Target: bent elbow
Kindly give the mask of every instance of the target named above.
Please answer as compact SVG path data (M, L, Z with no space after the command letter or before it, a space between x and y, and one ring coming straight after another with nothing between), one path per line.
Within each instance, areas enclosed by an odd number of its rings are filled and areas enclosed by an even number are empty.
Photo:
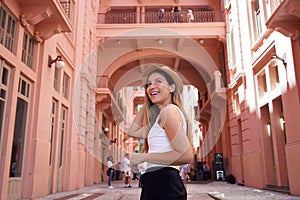
M181 157L182 164L191 163L192 163L194 158L193 157L193 152L191 148L190 148L186 151L185 151Z
M194 159L194 157L192 149L189 149L187 153L187 161L188 163L192 163Z

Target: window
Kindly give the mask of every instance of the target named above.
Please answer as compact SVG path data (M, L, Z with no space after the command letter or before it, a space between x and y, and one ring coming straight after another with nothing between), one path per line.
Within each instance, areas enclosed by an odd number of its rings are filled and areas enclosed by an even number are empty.
M273 90L279 87L279 79L278 66L270 66L269 64L269 70L270 82L271 90Z
M262 16L261 16L262 14L260 9L259 0L255 0L253 3L254 11L255 15L255 19L257 36L258 38L262 33Z
M89 104L90 106L89 101L89 96L90 95L86 94L86 98L85 113L85 133L88 134L89 130ZM86 141L85 145L86 144L87 146L88 142L87 144L88 141ZM87 137L85 137L86 140L89 138Z
M35 41L32 36L30 36L25 30L24 35L23 41L22 54L22 61L28 66L32 69L33 69L34 61L34 53Z
M234 103L236 114L237 115L241 114L240 105L239 95L237 91L236 94L234 96Z
M64 72L63 81L62 92L63 96L67 99L69 98L69 94L70 80L69 76L65 73Z
M13 52L14 43L15 37L16 21L14 17L1 5L0 6L0 43L6 47L6 48L12 52Z
M57 113L57 109L58 105L57 101L53 99L52 102L51 118L50 131L50 152L49 165L53 164L52 163L52 159L55 151L53 150L54 145L53 141L56 129Z
M102 116L102 128L103 130L105 134L106 132L104 131L105 129L106 127L107 129L107 120L105 116L103 114Z
M54 81L53 86L56 91L60 90L59 89L59 69L55 67L54 74Z
M230 33L230 38L231 50L230 48L231 54L231 61L233 68L236 64L236 57L235 48L235 44L234 37L235 39L233 27Z
M264 69L263 71L258 74L257 77L257 82L259 97L262 98L264 97L267 91L267 86L266 73Z
M226 70L225 63L224 52L222 49L222 51L218 53L219 67L219 69L221 73L221 86L224 87L224 86L226 87L227 86L226 77L227 79L226 74Z
M4 120L6 109L8 87L9 85L9 81L10 69L6 66L2 60L0 60L0 75L1 79L0 88L0 154L2 148L1 148L3 132Z
M236 60L235 43L237 41L233 40L235 39L234 31L234 27L232 19L233 17L231 11L229 14L229 30L230 32L226 35L227 45L228 61L229 69L231 70L235 69L236 65Z
M11 154L10 175L10 177L21 177L22 175L23 160L25 147L26 136L27 118L28 116L29 102L31 83L26 79L24 77L20 77L19 81L18 92L17 104L15 117L15 121L13 137L13 142Z
M60 121L61 119L60 128L60 134L59 145L60 143L59 148L59 166L60 168L63 164L63 153L65 137L66 131L67 115L67 108L64 106L62 106L61 115Z

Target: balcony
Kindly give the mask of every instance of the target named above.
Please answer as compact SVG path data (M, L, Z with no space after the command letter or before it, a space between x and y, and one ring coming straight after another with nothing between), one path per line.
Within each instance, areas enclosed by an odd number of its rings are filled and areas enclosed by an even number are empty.
M188 23L187 13L186 11L182 11L179 16L175 16L173 12L165 12L163 17L161 18L158 12L146 12L140 14L136 12L128 12L113 11L106 13L98 13L98 24L121 24L150 23ZM189 23L218 22L225 22L224 12L218 11L193 11L194 16L194 20Z
M32 0L16 0L21 9L21 14L20 18L21 24L25 27L30 26L34 26L35 36L42 40L45 40L56 34L63 32L71 32L72 28L70 18L70 0L60 0L62 1L54 0L38 0L40 1Z
M267 27L274 30L278 31L287 36L292 38L292 40L295 40L299 38L300 26L300 1L298 0L285 0L281 2L279 6L274 8L275 9L272 15L268 21L266 23Z

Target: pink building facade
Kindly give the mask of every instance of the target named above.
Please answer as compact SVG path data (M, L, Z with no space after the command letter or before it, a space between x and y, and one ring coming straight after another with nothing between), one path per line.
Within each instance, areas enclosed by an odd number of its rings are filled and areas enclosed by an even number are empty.
M0 199L33 199L57 192L76 189L105 181L106 157L111 154L116 162L121 161L125 152L140 151L141 141L126 136L126 129L143 101L143 92L139 89L141 85L141 75L148 63L160 63L170 66L180 73L186 85L192 85L199 90L199 101L195 111L201 133L200 147L194 149L196 162L208 162L214 170L215 153L223 153L225 175L232 173L237 179L238 184L260 188L282 190L293 195L300 195L300 176L296 169L299 164L300 138L298 126L300 76L299 43L299 0L268 1L206 0L192 0L188 1L172 0L153 2L145 0L127 1L19 0L1 0L0 5L0 72L1 77L0 132ZM195 20L189 21L186 14L192 8ZM182 12L177 18L172 11L175 5ZM158 13L161 8L165 11L162 19Z
M237 178L238 183L261 188L276 189L299 195L299 176L295 170L300 161L296 156L299 151L299 129L297 125L297 114L299 110L299 86L298 82L299 70L299 45L299 1L258 1L232 1L227 4L228 23L227 28L229 37L227 41L228 57L229 86L227 92L228 106L228 130L230 134L231 151L230 160L231 171Z
M1 13L1 43L0 47L1 57L1 89L2 93L1 102L1 135L0 144L1 150L0 199L13 199L41 197L50 193L84 187L101 181L100 164L96 165L95 158L87 149L80 139L78 131L82 131L75 125L72 110L74 83L76 78L76 72L92 49L96 47L95 33L96 27L96 17L83 17L89 13L96 13L100 2L95 1L91 2L57 1L0 1ZM83 104L77 105L82 109L91 110L91 114L85 117L94 122L95 114L95 95L85 102L92 107ZM94 135L94 123L85 128L87 135ZM54 61L60 55L64 63L64 68L59 63ZM90 74L95 74L92 70Z

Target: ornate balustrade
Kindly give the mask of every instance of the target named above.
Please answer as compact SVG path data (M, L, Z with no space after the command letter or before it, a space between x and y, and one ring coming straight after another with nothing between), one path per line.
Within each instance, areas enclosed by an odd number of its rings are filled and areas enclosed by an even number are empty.
M188 23L187 12L183 11L178 14L173 12L165 12L163 16L161 17L159 12L147 12L139 14L136 12L118 12L98 13L98 23L103 24L122 24L145 23ZM194 14L194 20L190 23L213 22L224 22L225 20L224 16L224 12L218 11L196 11L192 13Z

